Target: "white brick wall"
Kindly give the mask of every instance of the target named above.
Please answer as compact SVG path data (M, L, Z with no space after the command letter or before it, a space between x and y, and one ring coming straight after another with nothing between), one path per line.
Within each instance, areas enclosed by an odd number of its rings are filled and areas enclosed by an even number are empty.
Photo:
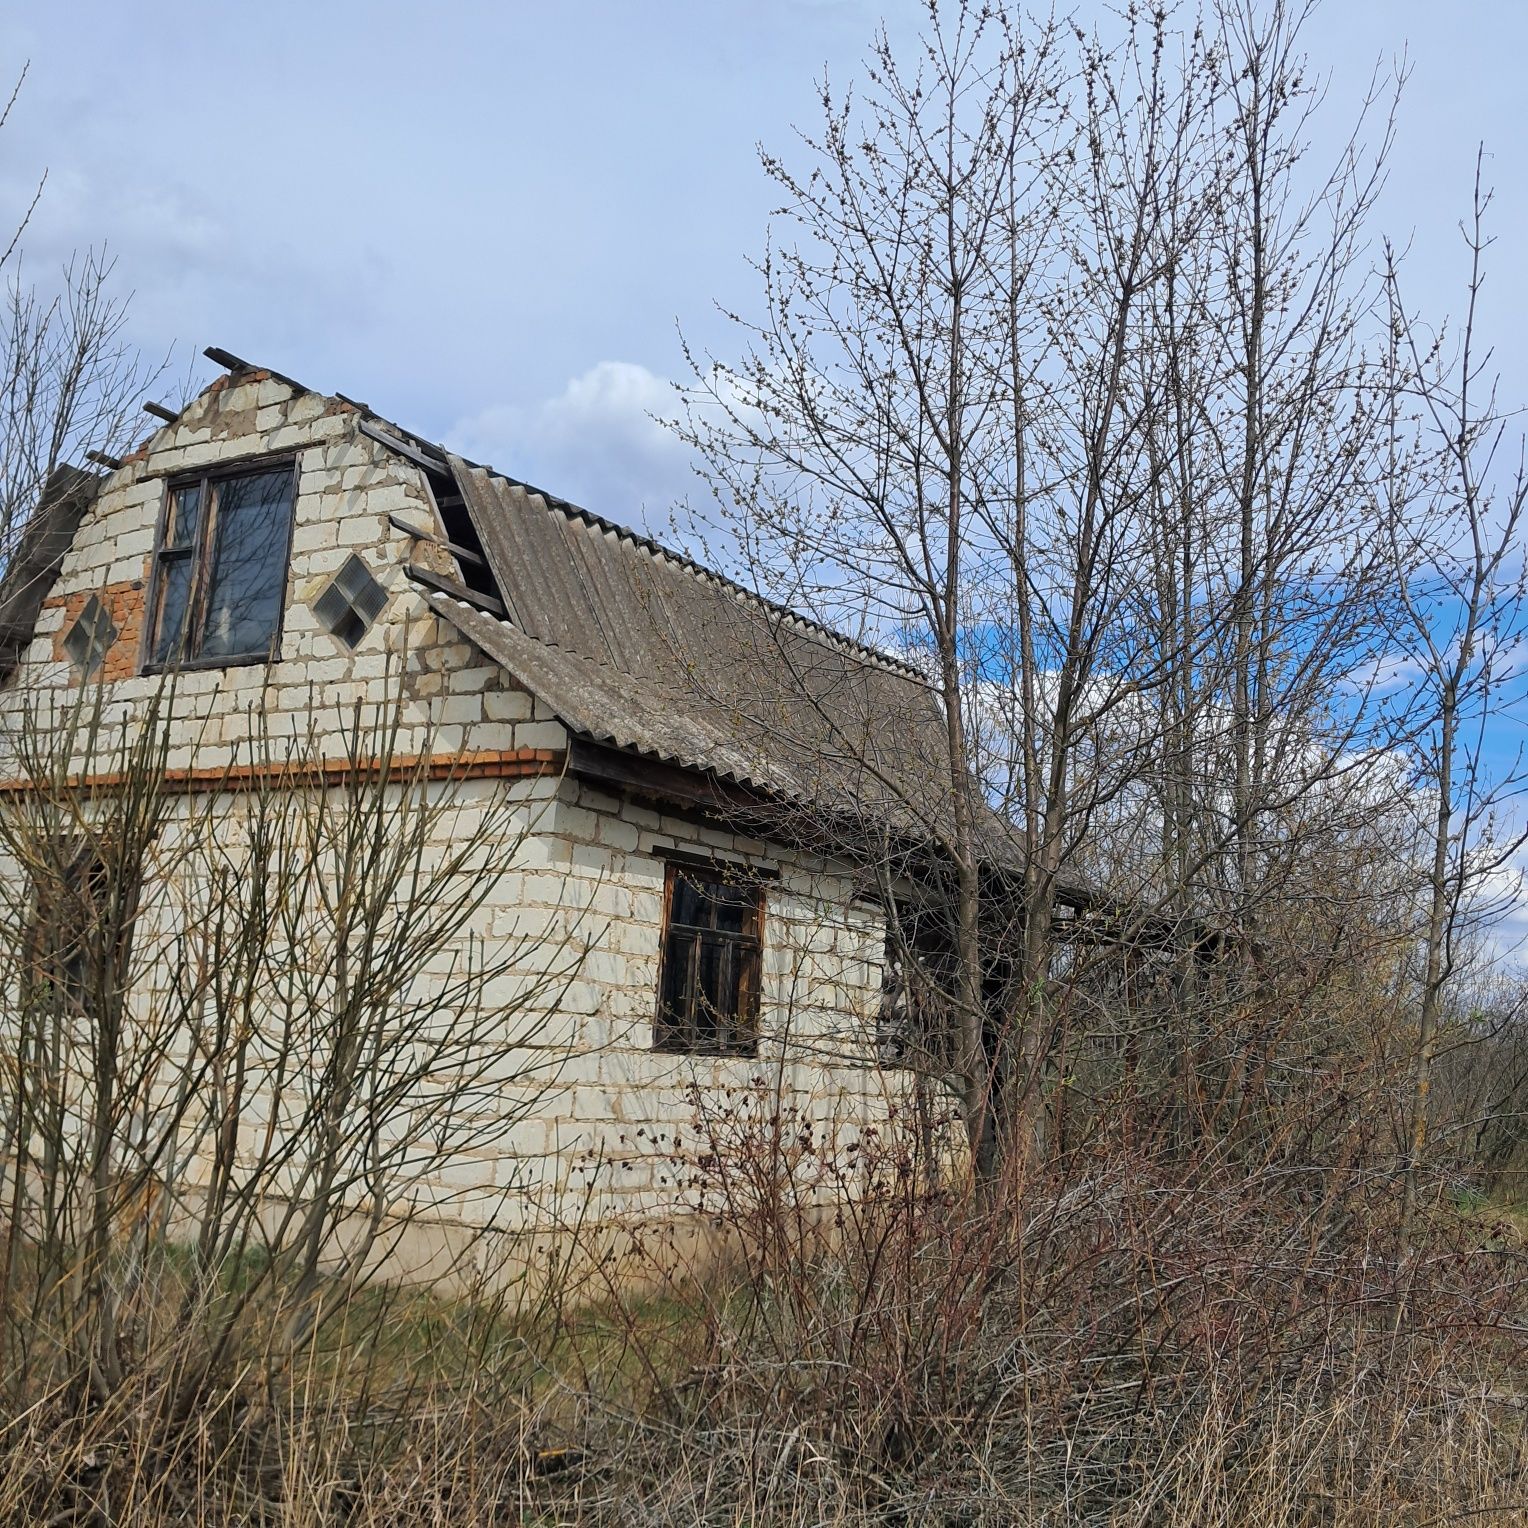
M595 1216L665 1212L679 1204L668 1140L696 1141L696 1115L732 1109L740 1092L777 1085L789 1107L811 1111L851 1139L862 1122L883 1119L896 1085L873 1065L883 934L877 914L852 900L845 876L806 865L786 851L567 780L479 780L438 788L457 797L438 855L476 834L491 798L518 802L529 832L472 925L431 955L431 972L447 973L475 941L528 941L523 972L502 978L487 1000L511 1000L535 980L544 952L568 940L586 949L576 978L505 1068L504 1095L527 1111L495 1152L470 1151L441 1164L432 1191L483 1190L450 1211L503 1218L505 1189L520 1220L566 1216L586 1192ZM567 734L549 711L437 620L401 572L415 543L387 521L392 512L425 526L432 515L418 469L360 433L352 408L267 378L232 382L202 396L111 478L82 526L15 676L0 697L0 775L14 776L16 721L42 698L64 703L79 693L70 665L54 656L68 598L139 579L146 600L165 475L207 464L295 449L300 462L283 633L275 662L183 674L177 684L171 768L217 768L256 757L256 739L316 737L321 751L339 755L339 720L357 703L382 710L401 705L397 752L565 748ZM761 858L780 872L768 889L760 1054L757 1058L676 1057L652 1051L665 847L698 847L736 858ZM309 605L351 551L358 552L391 595L382 617L353 654L318 626ZM135 726L164 681L139 674L137 663L106 687L105 731ZM177 896L145 897L144 951L173 941ZM154 1002L151 972L136 999L146 1019ZM210 807L202 796L182 808L187 823ZM238 799L224 796L210 805L236 819Z

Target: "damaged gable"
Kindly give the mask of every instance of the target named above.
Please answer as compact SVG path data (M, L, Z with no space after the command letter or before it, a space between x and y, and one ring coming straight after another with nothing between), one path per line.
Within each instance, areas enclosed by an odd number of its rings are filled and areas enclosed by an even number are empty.
M38 617L85 516L99 491L101 480L97 475L69 466L61 466L50 476L38 507L22 531L13 554L0 580L0 684L9 678L35 630Z
M862 818L923 837L950 813L941 708L916 671L782 608L633 532L432 445L342 395L326 396L220 351L208 353L229 369L101 480L82 474L40 512L30 553L0 597L14 666L24 655L34 680L120 684L166 667L215 670L214 690L226 705L290 684L351 684L378 696L383 661L401 638L373 639L373 624L425 623L433 647L468 669L487 664L498 688L530 690L573 734L594 744L761 793L776 801ZM207 630L228 538L210 526L222 482L291 470L291 502L270 500L256 541L282 586L269 647ZM186 631L179 649L164 638L170 616ZM443 724L466 723L464 703Z

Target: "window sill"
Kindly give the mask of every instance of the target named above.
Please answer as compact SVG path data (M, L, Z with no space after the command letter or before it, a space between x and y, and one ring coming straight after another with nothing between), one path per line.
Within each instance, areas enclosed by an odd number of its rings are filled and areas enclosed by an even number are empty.
M675 1043L655 1043L651 1048L652 1054L707 1059L756 1059L759 1053L758 1045L755 1041L748 1044L729 1047L701 1047Z
M190 660L175 663L144 663L139 671L142 676L210 671L263 664L268 666L278 661L278 655L263 653L252 655Z

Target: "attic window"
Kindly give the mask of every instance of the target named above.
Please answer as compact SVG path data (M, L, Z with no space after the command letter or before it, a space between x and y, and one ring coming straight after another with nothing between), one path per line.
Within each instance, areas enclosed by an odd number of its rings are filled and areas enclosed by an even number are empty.
M107 609L98 596L92 594L63 640L63 649L83 678L91 678L120 634Z
M324 627L348 648L353 649L358 646L386 604L387 592L359 557L352 554L312 606Z
M666 869L665 914L655 1045L661 1051L725 1055L756 1054L763 894L760 886L719 865L710 870L672 862Z
M148 667L211 667L267 661L275 654L283 607L295 485L295 461L227 468L171 481L155 563Z

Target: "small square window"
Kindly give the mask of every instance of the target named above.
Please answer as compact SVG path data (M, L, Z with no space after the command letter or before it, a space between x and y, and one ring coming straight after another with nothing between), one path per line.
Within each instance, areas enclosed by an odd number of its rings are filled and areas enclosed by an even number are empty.
M739 878L729 867L717 866L714 871L670 863L667 871L664 926L655 1044L658 1050L721 1055L754 1055L757 1047L763 890L754 880Z
M120 634L107 609L98 596L92 594L75 622L63 639L63 648L83 679L95 673Z
M335 577L314 602L313 610L325 627L350 650L357 647L387 602L387 592L359 557L352 554Z

